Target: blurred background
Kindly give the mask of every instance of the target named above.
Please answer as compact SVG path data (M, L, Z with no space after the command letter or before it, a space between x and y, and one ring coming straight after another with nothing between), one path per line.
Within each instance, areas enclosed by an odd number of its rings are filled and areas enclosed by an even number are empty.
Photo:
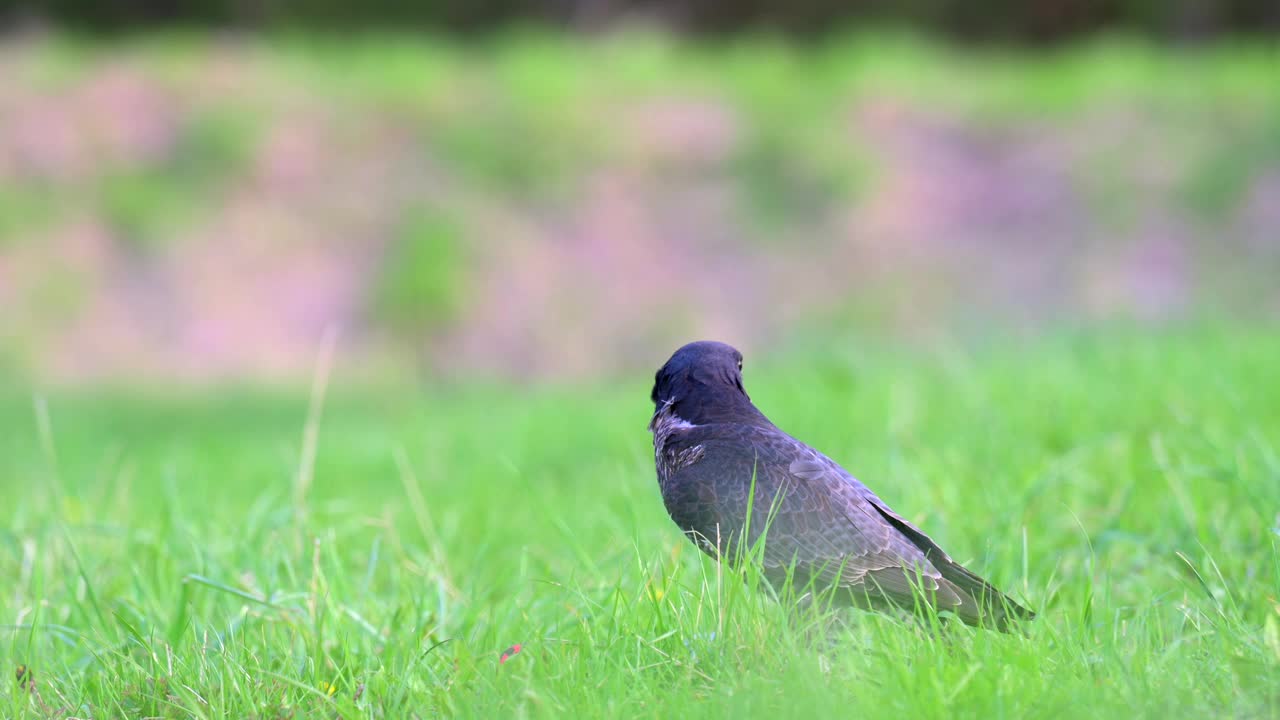
M278 381L309 377L324 333L335 331L345 371L548 378L652 370L681 341L711 335L759 351L805 336L853 334L901 338L1031 332L1102 323L1178 323L1220 319L1272 322L1280 315L1280 4L1272 0L910 0L898 3L760 0L364 0L3 0L0 13L0 366L7 374L70 382L134 379Z

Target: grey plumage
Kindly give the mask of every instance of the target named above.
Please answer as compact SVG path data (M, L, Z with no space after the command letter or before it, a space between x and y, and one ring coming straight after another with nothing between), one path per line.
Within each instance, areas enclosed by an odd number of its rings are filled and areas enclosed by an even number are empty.
M656 409L651 422L658 479L666 509L679 527L704 551L716 558L735 558L744 532L749 546L768 528L761 558L765 579L779 587L790 574L794 587L836 588L840 600L869 609L914 608L922 601L952 613L968 624L989 624L1005 630L1012 619L1029 619L1035 615L950 558L939 546L831 459L780 430L753 405L742 384L742 355L728 344L698 341L680 348L656 374L652 397Z

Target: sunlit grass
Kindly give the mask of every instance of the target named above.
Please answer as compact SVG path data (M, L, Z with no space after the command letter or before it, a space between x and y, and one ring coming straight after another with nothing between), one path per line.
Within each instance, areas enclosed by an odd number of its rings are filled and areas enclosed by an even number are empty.
M336 379L319 420L312 479L300 487L307 393L37 392L12 385L2 402L0 574L7 681L0 685L0 715L7 717L434 717L439 715L989 717L1268 717L1280 712L1280 415L1279 339L1262 331L1063 337L1027 345L906 351L832 342L747 359L747 388L776 422L840 460L956 556L1040 613L1022 635L930 626L852 611L798 616L703 557L671 526L657 493L647 433L647 377L582 386L357 389Z

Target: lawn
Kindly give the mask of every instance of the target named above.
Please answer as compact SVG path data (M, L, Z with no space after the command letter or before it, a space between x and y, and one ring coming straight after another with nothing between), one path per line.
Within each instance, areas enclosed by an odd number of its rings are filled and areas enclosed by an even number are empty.
M722 572L688 545L667 518L657 493L648 434L648 373L579 385L360 386L335 373L320 414L304 390L142 391L127 388L40 392L11 381L0 401L0 480L5 496L0 544L5 681L0 687L0 716L277 718L550 717L1277 717L1280 706L1280 339L1271 331L1210 329L1128 332L1120 329L969 345L905 346L829 340L747 355L747 390L776 423L837 458L957 557L1041 613L1022 635L949 627L944 631L854 611L792 620L780 605Z

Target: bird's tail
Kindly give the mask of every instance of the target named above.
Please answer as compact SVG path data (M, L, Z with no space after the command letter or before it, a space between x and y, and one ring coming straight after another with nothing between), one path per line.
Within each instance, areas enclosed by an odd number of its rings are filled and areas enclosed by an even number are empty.
M1037 615L1031 610L1020 605L983 579L949 558L944 559L930 559L943 576L943 581L960 599L960 605L950 608L965 624L991 626L1006 632L1010 630L1014 621L1031 620Z
M1034 619L1035 613L1015 602L992 585L953 560L930 538L908 521L887 508L881 503L873 501L872 505L887 521L903 534L924 553L926 558L942 575L945 586L960 598L959 606L948 607L968 625L990 625L1002 631L1008 631L1013 621Z

